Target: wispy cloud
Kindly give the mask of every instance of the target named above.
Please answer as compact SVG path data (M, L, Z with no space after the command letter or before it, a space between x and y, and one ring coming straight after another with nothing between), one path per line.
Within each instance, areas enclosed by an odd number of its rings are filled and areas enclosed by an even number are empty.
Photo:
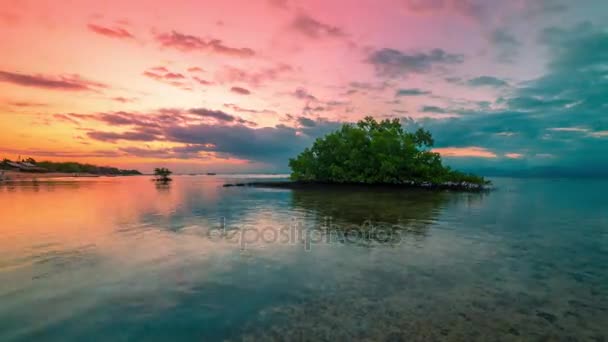
M71 91L95 91L108 86L99 82L87 80L82 78L78 75L71 75L51 76L38 74L34 75L3 71L0 70L0 82L5 82L28 87L34 87L54 90Z
M234 86L236 87L231 87L230 90L231 92L236 93L242 95L250 95L251 93L251 91L245 88Z
M396 97L407 96L413 96L428 95L432 93L430 91L426 91L419 89L415 88L403 89L405 88L396 90L395 95Z
M89 30L97 34L112 38L125 39L133 39L134 37L130 32L123 28L117 27L109 27L93 24L88 24L87 26Z
M497 158L497 154L483 147L478 147L474 146L472 147L452 147L434 148L432 151L440 154L445 157L460 158Z
M171 32L161 33L155 36L156 41L163 47L176 49L183 52L202 51L238 57L250 57L256 54L251 48L237 48L228 46L218 39L214 39L206 40L200 37L192 35L180 33L172 30Z
M343 38L348 35L339 27L320 22L320 21L304 13L298 13L295 17L291 24L291 28L305 36L313 39L328 38Z

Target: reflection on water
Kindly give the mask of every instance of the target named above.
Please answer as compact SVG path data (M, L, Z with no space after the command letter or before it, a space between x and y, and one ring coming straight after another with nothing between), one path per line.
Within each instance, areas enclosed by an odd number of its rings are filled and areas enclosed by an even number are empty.
M433 340L601 340L608 337L608 203L605 199L607 180L495 180L500 190L487 194L347 189L326 191L243 188L221 188L222 183L236 181L221 177L183 176L164 186L150 181L149 177L80 179L0 185L0 341L108 339L112 340ZM319 226L325 234L372 227L388 228L400 235L389 243L350 243L346 240L306 240ZM299 235L289 236L295 226Z

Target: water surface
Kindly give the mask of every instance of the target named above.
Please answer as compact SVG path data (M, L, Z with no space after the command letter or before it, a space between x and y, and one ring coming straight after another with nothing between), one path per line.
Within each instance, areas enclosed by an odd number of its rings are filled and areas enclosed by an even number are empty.
M223 183L238 181L234 176L179 176L169 185L156 185L147 177L70 179L0 186L0 341L165 340L229 341L253 340L370 341L479 340L559 340L604 341L608 336L608 180L495 179L498 190L487 194L416 191L294 190L220 187Z

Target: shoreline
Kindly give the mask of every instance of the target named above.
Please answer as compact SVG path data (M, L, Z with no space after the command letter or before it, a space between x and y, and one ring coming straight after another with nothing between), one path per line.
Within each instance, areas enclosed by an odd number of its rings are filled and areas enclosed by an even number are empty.
M113 177L116 175L103 175L84 173L62 173L58 172L40 173L33 173L14 171L4 171L3 175L1 170L0 170L0 174L2 174L2 178L0 178L0 182L18 182L35 181L48 179L63 178L95 178L107 176Z
M292 189L301 190L314 189L318 190L331 188L336 189L373 189L396 190L412 189L431 190L443 190L465 192L480 192L489 191L493 189L491 185L485 185L463 182L458 183L452 182L437 184L426 182L410 182L399 184L375 184L353 183L333 183L311 182L283 181L277 181L273 182L258 182L236 183L226 183L222 187L252 187L263 188Z

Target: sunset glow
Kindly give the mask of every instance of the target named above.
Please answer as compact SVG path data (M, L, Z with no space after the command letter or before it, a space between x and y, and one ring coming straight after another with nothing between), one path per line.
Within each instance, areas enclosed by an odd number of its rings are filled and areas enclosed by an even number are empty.
M317 138L340 125L371 115L377 118L401 118L406 126L422 126L434 133L436 150L450 162L470 168L487 167L514 169L548 165L566 167L594 162L608 167L608 123L605 118L607 81L605 64L608 51L605 3L600 0L576 7L552 1L397 0L327 1L266 0L252 1L52 1L0 0L0 157L12 159L22 156L51 160L70 160L150 170L158 164L168 165L181 172L207 171L230 172L287 170L287 161Z

